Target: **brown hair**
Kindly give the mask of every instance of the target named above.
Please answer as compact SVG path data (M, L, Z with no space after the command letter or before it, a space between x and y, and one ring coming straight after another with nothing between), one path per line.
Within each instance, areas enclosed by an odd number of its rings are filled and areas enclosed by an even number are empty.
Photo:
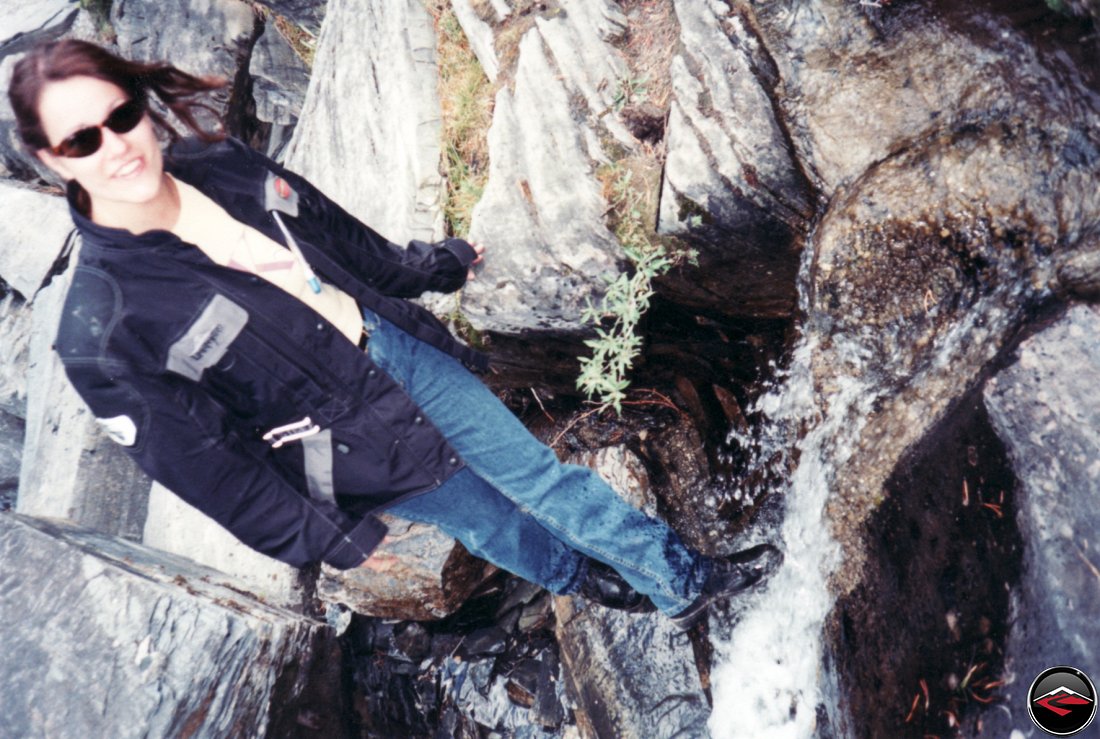
M38 45L15 65L8 92L20 139L33 152L50 146L39 116L38 105L42 91L48 83L76 76L88 76L114 84L135 98L149 99L149 93L154 93L190 131L204 141L217 141L226 137L222 133L208 132L196 121L195 114L200 107L217 115L217 111L200 100L202 95L225 86L227 80L217 77L200 77L188 74L165 62L142 63L124 59L93 43L74 39L67 39ZM180 137L179 132L160 114L150 107L147 111L154 124L173 141ZM78 185L77 202L80 209L87 212L88 196Z

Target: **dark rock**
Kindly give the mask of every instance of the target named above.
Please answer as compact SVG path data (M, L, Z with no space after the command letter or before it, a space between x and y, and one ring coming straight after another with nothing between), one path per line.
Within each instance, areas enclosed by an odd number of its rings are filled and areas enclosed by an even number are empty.
M268 23L253 49L249 65L253 85L252 94L256 104L256 116L259 120L279 125L292 125L297 121L301 113L309 81L310 70L272 23Z
M231 580L182 560L119 539L64 525L7 513L0 515L0 555L5 563L0 579L0 616L7 644L0 679L4 700L4 731L13 736L61 735L88 737L190 736L221 735L257 736L299 723L298 736L350 736L340 720L324 720L321 733L308 732L297 720L306 710L329 718L344 715L332 669L340 660L332 631L319 622L256 601L234 589Z
M520 631L526 633L544 627L550 622L552 611L552 602L549 593L544 593L541 597L524 607L517 625Z
M539 660L529 658L519 661L507 675L506 689L511 700L521 706L530 708L535 705L540 673L543 665Z
M559 661L555 650L547 650L540 659L536 695L538 718L539 725L545 730L555 730L561 726L565 718L565 710L558 696L557 684L559 671Z
M710 710L696 666L693 648L687 636L673 627L670 620L660 614L630 615L581 603L579 599L558 596L555 603L562 663L577 703L578 724L587 728L589 735L604 737L636 736L643 737L706 736Z
M25 425L24 420L0 411L0 510L8 510L14 506L17 492L22 454Z
M985 721L994 735L1031 731L1025 706L1028 687L1040 671L1055 664L1073 665L1088 672L1100 660L1100 626L1094 616L1100 611L1100 560L1095 533L1100 525L1100 389L1095 379L1100 375L1100 308L1082 305L1071 307L1063 317L1020 345L1016 361L985 385L984 398L994 425L1005 444L1020 484L1016 518L1024 540L1022 578L1013 595L1015 617L1006 643L1007 685L1002 689L1006 711L990 712Z
M479 656L503 653L507 647L508 635L504 630L496 626L485 627L468 634L463 641L462 651L469 656Z
M319 34L327 7L327 0L258 0L275 12L291 20L300 25L315 36Z
M415 622L405 622L393 630L393 642L398 651L414 663L419 662L429 655L431 651L431 637L423 625Z

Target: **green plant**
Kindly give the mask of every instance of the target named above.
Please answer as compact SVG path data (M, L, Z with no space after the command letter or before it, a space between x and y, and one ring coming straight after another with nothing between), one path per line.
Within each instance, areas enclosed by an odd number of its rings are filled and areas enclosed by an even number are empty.
M637 330L654 293L653 281L670 270L685 255L673 255L646 227L644 214L644 191L633 184L633 171L620 165L611 165L600 172L608 186L615 223L615 234L632 264L632 271L607 279L607 289L597 303L588 300L581 319L596 326L596 338L584 342L592 351L591 357L580 357L580 373L576 382L577 388L603 405L613 407L619 414L630 382L629 374L643 346L643 338Z
M614 112L618 113L628 104L644 102L647 96L648 76L628 77L620 78L613 98L612 105Z

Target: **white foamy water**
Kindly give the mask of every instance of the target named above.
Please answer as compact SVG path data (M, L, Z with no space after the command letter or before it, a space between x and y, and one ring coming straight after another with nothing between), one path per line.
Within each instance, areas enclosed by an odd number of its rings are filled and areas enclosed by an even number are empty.
M835 469L846 459L867 415L875 393L856 380L840 380L825 402L826 408L817 409L812 387L811 364L817 342L804 338L795 352L784 387L760 400L756 407L767 415L767 423L781 429L794 429L807 422L812 425L799 443L799 462L791 474L784 500L786 511L777 535L786 560L761 593L755 595L727 643L716 643L717 665L712 674L714 709L708 726L715 739L742 737L756 739L806 738L815 736L818 704L832 704L822 667L822 625L834 602L826 584L828 577L840 560L839 547L831 535L824 511ZM852 350L845 359L852 365L860 364L858 353ZM776 444L788 434L774 432L769 434ZM775 450L763 449L757 455L766 458Z

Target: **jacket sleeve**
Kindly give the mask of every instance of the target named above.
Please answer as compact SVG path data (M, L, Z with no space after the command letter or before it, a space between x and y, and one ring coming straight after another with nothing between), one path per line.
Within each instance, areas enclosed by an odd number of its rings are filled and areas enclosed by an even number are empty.
M252 549L297 567L320 561L344 570L361 564L386 533L386 527L376 517L353 518L332 504L304 497L253 451L227 426L225 409L194 384L161 375L149 376L103 369L102 361L66 361L65 368L70 380L111 437L125 447L127 452L146 473L219 523Z
M453 292L465 284L469 266L477 256L472 246L463 239L449 238L434 243L412 240L403 248L389 241L345 210L302 177L249 148L250 156L261 158L264 166L286 180L297 193L306 210L300 216L313 219L323 232L318 235L337 251L337 257L380 293L396 297L414 298L426 291ZM242 143L236 142L238 146L248 148Z

